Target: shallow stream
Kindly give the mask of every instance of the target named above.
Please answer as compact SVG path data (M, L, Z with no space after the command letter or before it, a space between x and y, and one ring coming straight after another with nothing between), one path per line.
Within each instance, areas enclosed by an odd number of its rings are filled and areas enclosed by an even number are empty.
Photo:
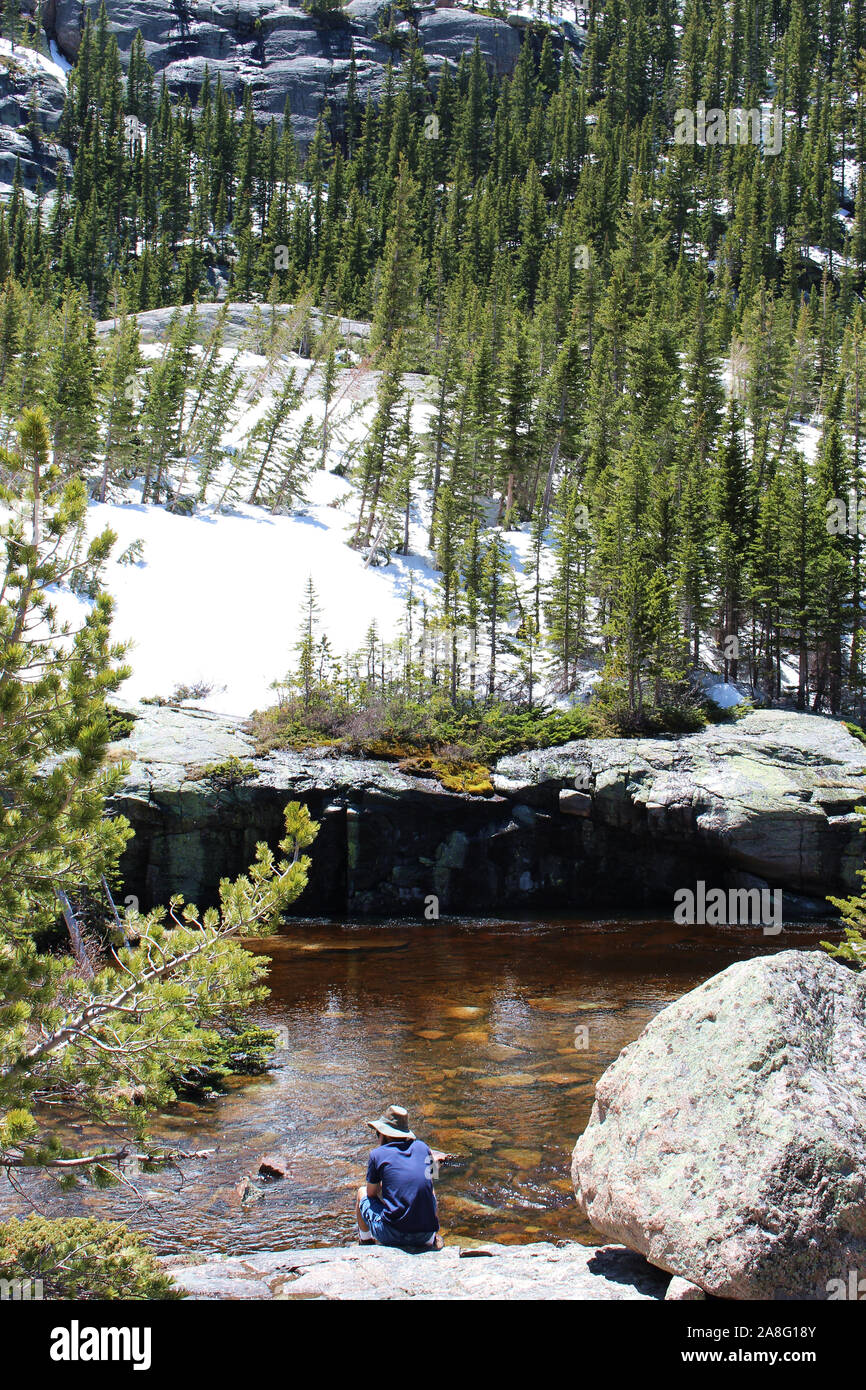
M49 1175L27 1179L26 1190L47 1214L113 1214L146 1231L160 1251L245 1251L343 1243L354 1236L350 1212L352 1189L363 1179L370 1134L363 1123L394 1101L408 1107L413 1128L434 1147L458 1156L439 1172L440 1215L446 1236L517 1243L558 1238L592 1241L592 1232L576 1212L569 1174L571 1148L589 1118L595 1083L602 1071L664 1005L737 959L796 946L810 947L828 934L826 926L766 937L757 929L674 927L670 922L550 919L509 923L489 921L362 925L291 921L279 935L251 945L271 958L270 999L256 1011L260 1021L281 1031L276 1070L263 1077L233 1079L225 1094L201 1104L179 1103L153 1126L156 1138L189 1151L214 1149L208 1157L168 1170L135 1175L133 1189L61 1195ZM263 1154L288 1154L289 1177L266 1183L256 1175ZM0 1209L27 1209L2 1185Z

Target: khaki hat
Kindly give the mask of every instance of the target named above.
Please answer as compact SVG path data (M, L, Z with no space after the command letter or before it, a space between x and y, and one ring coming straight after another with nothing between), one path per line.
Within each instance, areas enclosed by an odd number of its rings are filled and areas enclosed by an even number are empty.
M389 1138L410 1139L414 1140L416 1136L409 1127L407 1110L401 1106L393 1105L388 1107L382 1116L375 1120L364 1122L370 1127L382 1135Z

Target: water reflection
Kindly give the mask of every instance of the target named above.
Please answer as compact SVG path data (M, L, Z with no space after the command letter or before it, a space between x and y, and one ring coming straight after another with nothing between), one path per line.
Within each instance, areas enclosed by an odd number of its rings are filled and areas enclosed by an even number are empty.
M670 922L549 920L542 922L349 925L293 921L281 934L250 946L271 957L271 997L256 1016L280 1030L284 1046L275 1072L263 1078L233 1079L224 1095L203 1105L179 1103L153 1126L156 1138L189 1151L216 1150L177 1169L135 1176L129 1189L61 1196L49 1175L28 1179L27 1192L47 1214L113 1214L148 1232L159 1249L227 1252L333 1244L353 1239L349 1193L361 1178L370 1136L362 1123L392 1101L408 1106L414 1129L435 1147L459 1156L439 1176L440 1209L445 1236L514 1242L561 1238L593 1241L592 1232L575 1211L569 1174L571 1148L589 1118L595 1081L606 1066L663 1005L738 958L812 944L828 934L826 926L768 939L757 930L674 927ZM270 1151L288 1156L290 1172L284 1181L265 1183L256 1176L259 1159ZM24 1211L25 1204L0 1187L0 1209Z

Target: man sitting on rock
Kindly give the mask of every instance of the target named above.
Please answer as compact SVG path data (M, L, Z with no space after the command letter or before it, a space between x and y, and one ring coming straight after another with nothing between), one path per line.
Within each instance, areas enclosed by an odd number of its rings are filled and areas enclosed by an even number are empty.
M407 1110L393 1104L377 1120L365 1122L377 1133L379 1144L369 1155L365 1186L357 1188L356 1215L360 1243L400 1247L411 1250L442 1249L436 1199L432 1181L436 1159L428 1146L409 1129Z

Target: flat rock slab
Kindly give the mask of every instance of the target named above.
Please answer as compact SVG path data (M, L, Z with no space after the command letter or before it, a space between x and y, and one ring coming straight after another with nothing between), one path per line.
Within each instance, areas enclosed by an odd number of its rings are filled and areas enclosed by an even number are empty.
M204 1264L180 1266L170 1261L166 1263L177 1283L191 1298L203 1300L283 1299L379 1300L384 1299L607 1300L626 1301L663 1299L670 1278L634 1253L619 1246L596 1247L540 1243L520 1246L484 1245L485 1255L470 1248L447 1244L443 1251L415 1254L392 1248L362 1246L260 1253L246 1256L216 1258Z

